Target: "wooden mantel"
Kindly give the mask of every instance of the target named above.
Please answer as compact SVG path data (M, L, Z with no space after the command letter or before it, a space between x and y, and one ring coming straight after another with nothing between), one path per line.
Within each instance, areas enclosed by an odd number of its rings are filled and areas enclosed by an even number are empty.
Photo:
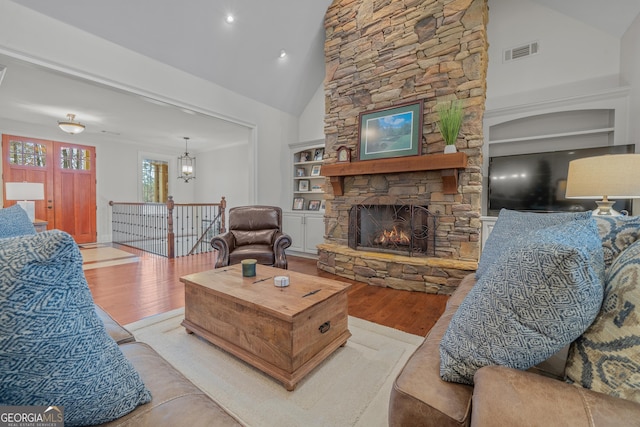
M342 196L344 192L344 176L380 174L422 171L440 170L442 174L444 194L456 194L458 185L458 169L466 169L468 160L466 153L458 152L451 154L431 154L425 155L360 161L349 163L337 163L321 165L321 175L329 177L335 196Z

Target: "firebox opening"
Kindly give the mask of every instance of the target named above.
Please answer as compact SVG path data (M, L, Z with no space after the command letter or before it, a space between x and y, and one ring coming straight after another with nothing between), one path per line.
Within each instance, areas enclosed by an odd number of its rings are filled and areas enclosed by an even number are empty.
M409 205L356 205L351 208L349 215L349 245L352 249L393 253L414 256L433 256L435 252L435 217L425 207Z

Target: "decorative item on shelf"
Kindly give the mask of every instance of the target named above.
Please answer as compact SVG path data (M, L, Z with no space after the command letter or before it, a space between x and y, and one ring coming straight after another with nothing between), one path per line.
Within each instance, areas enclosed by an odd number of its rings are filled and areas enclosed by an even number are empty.
M312 168L310 176L320 176L321 169L321 165L314 165Z
M298 161L301 162L306 162L311 160L311 153L306 151L302 152L301 152L299 156L300 156Z
M320 206L320 211L323 211L323 213L326 209L326 201L324 200L322 200Z
M608 199L623 199L640 198L640 154L613 154L609 155L590 157L573 160L569 164L565 198L588 199L603 199L595 202L599 207L593 211L593 215L621 215L621 213L611 208L616 201Z
M58 121L58 126L61 130L65 132L73 135L81 133L85 130L85 126L79 122L75 121L75 114L67 113L67 120Z
M422 130L423 102L419 101L400 105L392 108L381 109L359 114L359 160L367 160L420 155L422 145Z
M323 159L324 152L324 148L316 148L314 153L314 157L313 160L316 161L322 161Z
M306 172L304 168L297 168L296 171L296 177L302 177L306 176Z
M185 143L185 152L182 156L178 157L178 179L182 179L188 183L192 179L196 179L196 159L194 156L190 156L188 150L188 143L189 137L184 137Z
M310 183L309 180L300 180L298 183L298 191L303 192L309 191L309 187Z
M344 162L351 162L351 151L348 147L343 145L343 146L338 147L337 152L337 162L343 163Z
M15 200L26 212L31 222L35 221L35 200L44 200L44 183L18 182L7 182L5 185L5 196L6 200Z
M444 154L449 154L457 152L456 143L461 127L464 115L464 111L460 100L454 100L447 104L440 104L436 107L439 117L438 128L445 142Z
M304 198L300 197L301 198L294 198L293 203L292 209L295 210L303 210L304 206Z
M321 202L319 201L321 200L310 200L308 203L308 210L316 211L320 209Z
M313 186L312 184L311 191L314 192L321 192L323 188L322 187L322 186L318 184L314 184Z

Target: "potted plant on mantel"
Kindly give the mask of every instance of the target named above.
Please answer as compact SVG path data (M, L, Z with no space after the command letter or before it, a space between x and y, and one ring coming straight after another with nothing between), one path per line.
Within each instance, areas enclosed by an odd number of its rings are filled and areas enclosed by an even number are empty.
M437 108L440 120L438 126L438 128L446 144L444 150L445 154L458 152L457 151L455 144L460 131L464 114L462 103L458 100L454 100L447 104L440 104Z

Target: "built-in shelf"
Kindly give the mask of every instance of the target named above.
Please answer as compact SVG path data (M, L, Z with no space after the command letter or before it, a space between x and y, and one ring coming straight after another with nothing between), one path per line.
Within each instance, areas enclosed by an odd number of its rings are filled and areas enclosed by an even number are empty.
M554 134L538 135L522 137L497 140L490 141L492 144L514 142L531 141L549 139L553 139L578 136L597 134L602 134L607 133L614 132L615 128L611 127L609 128L604 128L570 132L556 133Z
M324 164L321 170L322 175L329 178L335 196L342 196L344 192L344 176L350 176L408 172L442 170L443 188L444 194L456 194L458 186L458 169L466 169L468 161L467 156L463 151L451 154L432 154L419 156L403 157L342 163Z

